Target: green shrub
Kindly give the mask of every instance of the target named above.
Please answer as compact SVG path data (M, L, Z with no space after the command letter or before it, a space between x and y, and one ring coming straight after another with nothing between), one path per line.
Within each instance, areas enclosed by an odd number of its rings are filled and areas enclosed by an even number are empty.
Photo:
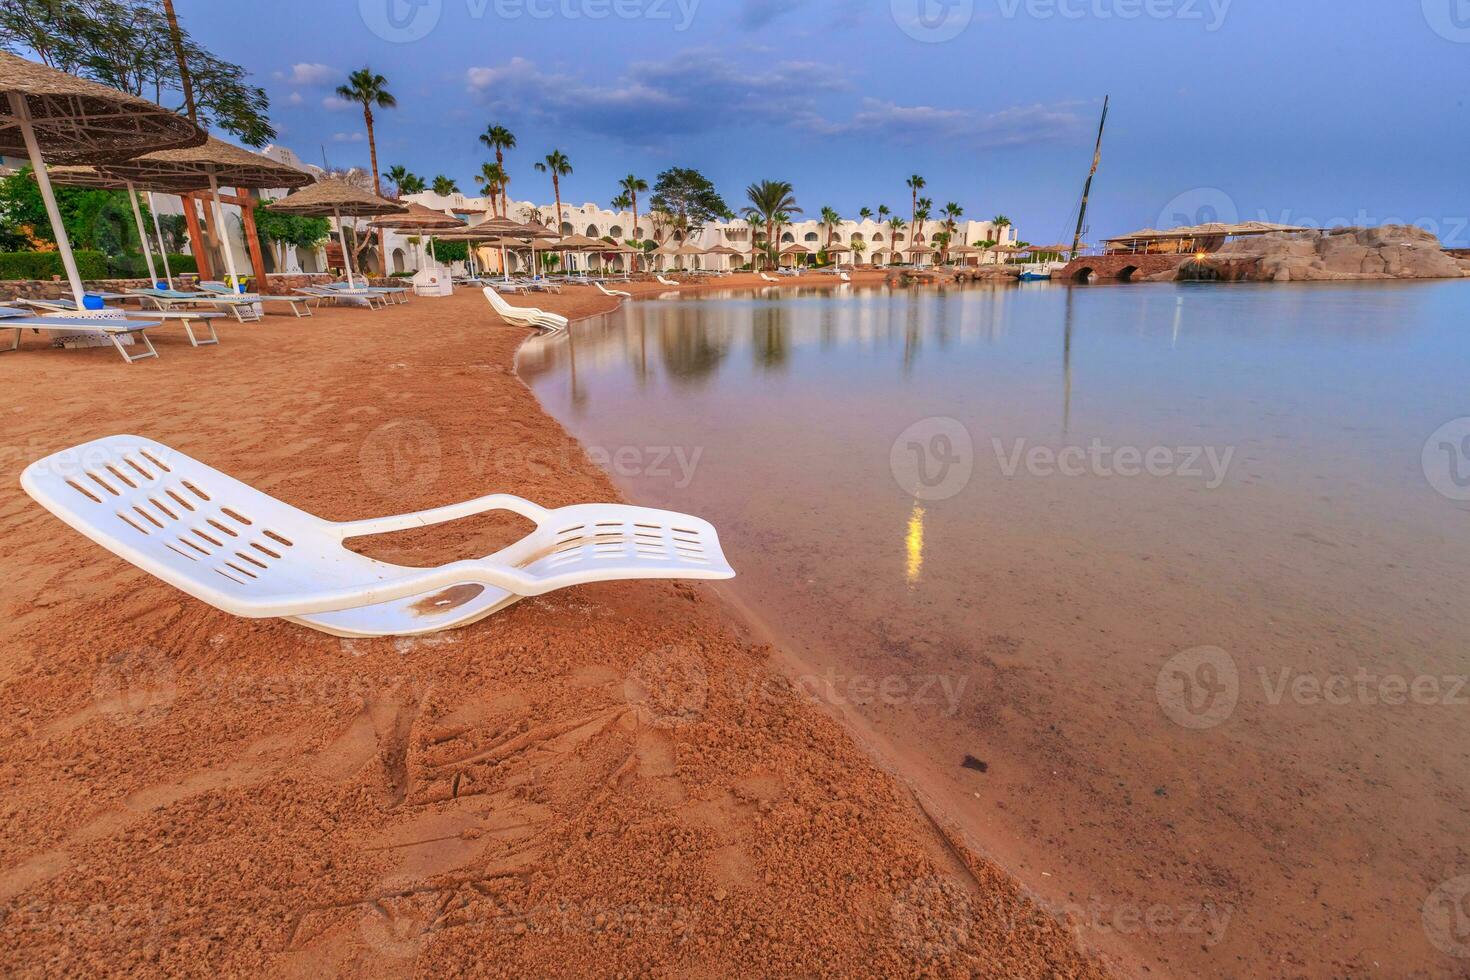
M0 280L48 280L55 276L64 276L64 270L59 252L32 252L0 253ZM83 280L103 279L108 277L108 259L102 252L81 250L74 253L80 275Z

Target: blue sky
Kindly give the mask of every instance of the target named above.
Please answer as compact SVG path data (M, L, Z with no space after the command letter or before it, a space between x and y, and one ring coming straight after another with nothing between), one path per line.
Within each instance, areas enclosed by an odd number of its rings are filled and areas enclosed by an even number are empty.
M1006 212L1032 242L1068 238L1104 93L1114 100L1091 215L1092 237L1159 223L1232 218L1311 222L1410 220L1427 224L1457 245L1470 245L1467 152L1470 147L1470 0L313 0L254 0L248 11L207 0L176 0L181 19L215 51L246 66L270 93L281 140L311 162L366 164L360 111L331 99L331 90L353 68L368 65L388 78L400 107L378 114L380 163L453 176L469 192L471 175L489 156L475 138L492 122L509 126L520 142L507 161L514 195L550 201L549 179L530 166L553 147L569 155L576 172L563 182L563 201L607 203L621 175L634 171L650 181L668 165L693 166L707 173L734 207L755 178L788 178L808 216L828 204L847 214L882 203L908 215L907 175L921 172L936 203L958 200L971 218Z

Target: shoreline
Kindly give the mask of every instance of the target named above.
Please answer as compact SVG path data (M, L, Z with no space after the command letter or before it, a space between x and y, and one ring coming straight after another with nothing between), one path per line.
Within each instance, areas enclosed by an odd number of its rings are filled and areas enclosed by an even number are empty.
M340 520L467 499L490 485L552 506L619 494L514 371L514 355L528 333L499 323L479 296L465 293L374 313L346 309L223 331L222 346L197 352L172 331L158 331L162 359L144 369L94 351L47 350L31 339L0 362L8 440L0 512L7 522L0 673L10 784L0 856L0 900L11 913L0 933L0 961L13 967L254 970L395 975L471 965L481 972L637 971L664 962L686 972L960 972L984 966L1016 975L1107 975L1107 968L993 863L956 847L847 728L812 706L771 664L772 650L737 635L725 597L682 582L605 583L525 601L471 628L414 640L340 641L287 623L236 619L181 595L68 532L20 491L13 477L34 457L111 431L140 431L307 510ZM496 516L373 539L375 557L416 565L493 550L518 532ZM587 288L530 302L593 316L617 305ZM142 381L151 397L128 400Z

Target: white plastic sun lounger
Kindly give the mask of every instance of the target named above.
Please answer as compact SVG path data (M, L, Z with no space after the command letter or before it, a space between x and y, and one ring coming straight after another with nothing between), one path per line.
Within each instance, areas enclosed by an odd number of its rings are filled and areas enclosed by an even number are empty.
M406 304L411 293L409 287L381 286L358 286L354 284L342 283L331 283L322 288L343 292L352 295L362 290L369 290L381 295L390 302L397 304Z
M481 290L495 312L507 321L519 325L542 327L551 330L566 330L570 322L566 317L535 308L514 306L505 301L494 289L487 287Z
M764 281L774 283L778 283L782 280L771 276L764 272L760 272L760 278Z
M253 322L259 319L254 307L255 300L241 294L218 295L205 292L191 293L170 290L150 289L131 289L129 294L138 298L141 303L151 303L158 311L203 307L226 311L232 315L240 322Z
M196 598L241 617L280 617L338 636L418 635L467 625L524 598L579 584L624 579L729 579L735 574L724 558L713 526L683 514L621 505L589 504L551 510L503 493L413 514L344 523L326 521L297 509L159 443L138 436L120 435L96 440L33 462L21 475L25 491L72 528L126 560ZM405 567L378 561L344 548L345 540L441 523L492 510L507 510L533 521L537 530L493 555L431 568Z
M214 321L227 315L217 311L191 310L156 310L135 312L118 308L117 312L129 319L142 319L162 323L177 322L182 325L192 346L197 347L218 345L219 339ZM49 300L23 299L19 301L40 310L63 313L76 311L75 301L64 298ZM207 330L207 335L202 338L195 333L193 326L197 323Z
M603 294L611 297L622 298L631 298L632 294L626 291L618 290L609 290L601 281L595 281L594 284L599 291Z
M294 291L315 300L318 306L329 302L335 305L342 305L345 299L361 299L368 310L376 310L390 304L390 300L378 291L370 289L346 290L333 289L325 287L309 286L297 287Z
M214 282L200 282L201 289L211 294L223 296L227 298L237 297L253 303L282 303L289 304L291 311L297 318L308 317L313 315L307 298L299 295L264 295L256 293L241 294L230 289L222 283Z
M0 330L13 330L13 338L9 347L0 347L0 351L13 352L19 349L22 332L27 330L74 334L80 331L93 331L105 334L123 359L129 364L148 358L157 358L158 354L145 330L160 326L159 320L145 320L75 316L37 316L28 311L5 308L0 317ZM143 344L146 352L135 355L129 354L120 337L134 334Z
M668 279L661 274L657 274L655 278L659 284L672 287L676 287L680 285L679 282Z

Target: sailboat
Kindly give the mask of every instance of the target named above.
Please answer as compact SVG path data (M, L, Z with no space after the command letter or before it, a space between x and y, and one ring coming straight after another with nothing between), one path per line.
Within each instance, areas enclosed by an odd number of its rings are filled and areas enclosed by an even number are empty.
M1110 96L1105 96L1092 165L1083 189L1074 236L1070 249L1063 245L1033 247L1029 249L1033 256L1038 255L1067 253L1068 260L1075 259L1081 248L1081 240L1085 227L1085 219L1093 182L1100 165L1101 146L1110 103ZM1038 260L1028 264L1021 270L1019 281L1051 281L1054 273L1065 268L1068 262L1052 260Z

